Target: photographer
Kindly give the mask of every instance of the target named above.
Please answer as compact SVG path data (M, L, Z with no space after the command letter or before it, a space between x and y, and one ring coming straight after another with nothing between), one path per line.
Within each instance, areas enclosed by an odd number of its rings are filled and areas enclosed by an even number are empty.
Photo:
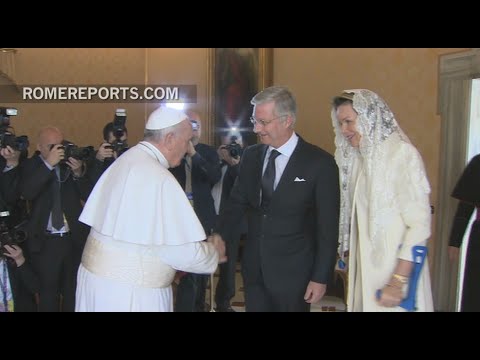
M0 302L0 312L30 312L35 311L35 305L33 300L34 296L39 290L39 279L25 259L23 252L19 245L2 245L0 257L0 283L1 287Z
M220 159L221 175L221 179L216 183L212 189L212 195L214 199L216 214L218 215L229 197L231 188L232 188L238 173L241 156L241 145L236 142L236 138L229 144L221 144L217 150Z
M20 246L12 240L13 234L17 231L13 228L26 216L26 206L25 201L21 200L18 187L19 177L19 165L27 155L27 150L20 151L16 150L9 146L1 147L0 154L1 154L0 163L0 202L1 206L0 229L0 279L1 283L0 304L0 312L14 311L17 312L30 312L36 310L34 295L38 292L39 286L38 278L26 261L23 252ZM25 240L26 234L24 234L21 240Z
M1 211L8 210L10 211L9 224L11 226L15 226L17 220L20 221L23 214L13 213L14 208L18 207L18 201L20 197L18 186L19 176L19 169L20 159L26 157L25 153L22 157L22 152L14 149L9 146L1 148L0 153L2 157L0 159L0 167L1 171L0 180Z
M89 228L78 220L82 207L82 201L86 200L92 187L90 181L84 176L84 162L73 157L65 158L65 148L63 144L63 134L58 128L50 126L41 129L38 135L37 146L38 151L24 163L20 186L21 193L24 198L32 202L32 206L27 228L29 236L26 243L34 269L40 278L39 304L39 311L73 311L74 307L77 269L80 263L81 256ZM64 296L60 303L60 294Z
M230 304L231 299L235 296L236 289L235 286L236 266L237 262L241 236L247 232L246 227L247 227L246 218L243 218L240 233L231 236L231 241L226 242L226 249L228 255L227 262L219 265L219 279L215 291L215 300L216 306L215 310L218 312L234 312ZM219 147L217 151L221 162L221 178L212 189L212 195L214 199L216 214L220 213L227 202L234 184L239 172L239 166L243 150L241 144L237 142L237 138L232 136L229 144L224 144Z
M15 226L23 220L26 215L26 206L25 201L21 201L18 185L20 172L19 165L28 157L28 148L29 144L28 137L24 135L17 137L14 134L14 130L10 123L11 116L17 116L18 112L16 108L8 107L0 107L0 168L1 172L0 183L0 211L9 211L9 216L3 219L8 221L7 226L11 227Z
M126 117L124 114L123 122L114 121L106 124L103 130L103 137L104 141L100 146L94 158L90 159L88 166L87 175L93 184L97 184L96 183L103 173L124 151L128 150L127 139L128 141L128 132L125 125ZM123 118L116 115L116 119L121 119Z
M218 156L214 148L206 144L199 143L201 132L201 123L199 115L195 112L191 111L187 111L186 113L190 120L192 126L193 134L186 155L179 166L170 169L189 199L206 233L209 234L215 223L215 219L216 215L211 190L214 184L219 180L221 175ZM176 296L175 307L175 312L201 312L205 311L205 299L206 287L209 279L208 275L189 273L185 273L179 280Z

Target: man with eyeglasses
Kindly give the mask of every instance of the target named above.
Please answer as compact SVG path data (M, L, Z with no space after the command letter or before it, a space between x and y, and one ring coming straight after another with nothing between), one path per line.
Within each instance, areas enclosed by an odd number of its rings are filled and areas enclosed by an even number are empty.
M310 304L317 302L324 296L327 284L333 275L338 237L339 205L339 179L338 168L332 155L314 145L306 142L294 131L297 110L295 98L286 87L274 86L261 91L252 98L251 103L254 107L251 120L261 143L244 150L237 180L230 194L229 202L220 215L216 230L216 236L220 236L227 242L236 232L243 214L248 214L248 235L245 244L242 262L242 271L245 293L246 311L285 311L306 312L310 310Z
M186 114L189 118L192 128L192 137L190 141L185 155L180 165L170 169L184 191L192 206L204 229L205 233L210 234L211 230L214 226L216 217L214 202L211 192L212 187L218 182L221 176L220 164L218 154L212 146L206 144L200 143L201 131L201 120L199 114L192 110L187 110ZM205 298L209 275L193 273L179 273L177 277L178 286L177 286L174 310L177 312L204 312L206 309Z

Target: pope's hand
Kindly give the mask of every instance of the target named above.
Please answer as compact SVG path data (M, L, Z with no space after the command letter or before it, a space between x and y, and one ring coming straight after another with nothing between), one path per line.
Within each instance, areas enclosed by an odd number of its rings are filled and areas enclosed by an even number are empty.
M227 260L225 243L219 234L213 234L209 236L208 237L207 241L213 245L217 251L219 255L219 263L225 263Z

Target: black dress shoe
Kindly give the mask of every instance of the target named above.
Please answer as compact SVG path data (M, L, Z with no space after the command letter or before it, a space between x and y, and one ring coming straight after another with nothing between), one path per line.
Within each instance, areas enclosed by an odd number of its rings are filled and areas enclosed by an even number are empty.
M226 307L218 307L214 310L217 312L237 312L230 306Z

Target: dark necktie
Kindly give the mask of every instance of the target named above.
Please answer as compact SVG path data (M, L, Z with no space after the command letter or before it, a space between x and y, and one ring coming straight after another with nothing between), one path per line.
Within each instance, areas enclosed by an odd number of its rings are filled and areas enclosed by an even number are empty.
M55 170L56 175L53 188L53 196L52 219L52 226L57 230L63 229L64 224L63 217L63 213L61 204L60 181L59 182L60 174L60 169L58 169L58 174L56 168Z
M185 191L190 202L193 207L193 203L192 182L192 160L191 156L187 155L186 154L185 161L185 173L186 177L185 186Z
M268 207L274 190L275 174L275 158L281 154L276 150L272 150L270 154L269 158L264 174L262 178L262 200L261 207Z

